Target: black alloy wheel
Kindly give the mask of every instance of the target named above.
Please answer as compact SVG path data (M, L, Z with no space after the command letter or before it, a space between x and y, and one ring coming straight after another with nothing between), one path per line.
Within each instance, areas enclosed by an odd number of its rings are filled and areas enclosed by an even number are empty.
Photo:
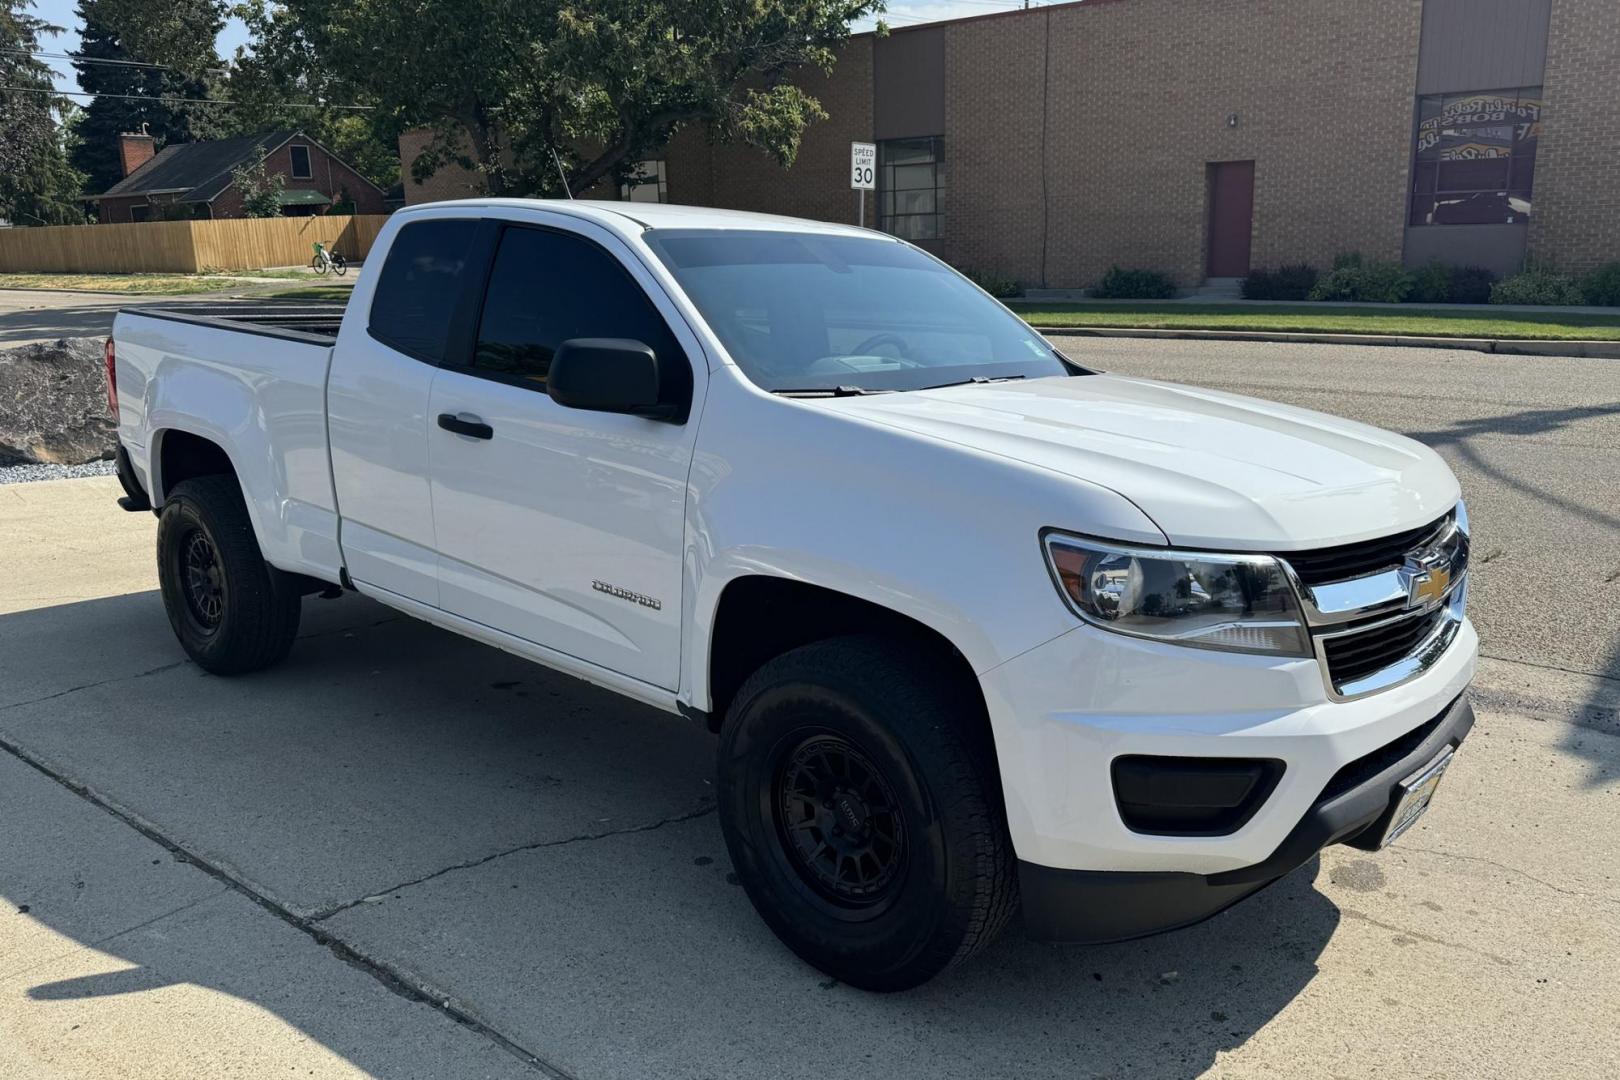
M809 886L832 904L865 909L882 904L894 894L905 860L906 829L894 788L868 757L844 737L829 733L808 736L781 756L775 784L774 822L783 839L782 850Z
M212 542L201 528L192 527L179 543L179 556L183 563L180 571L184 578L187 613L197 630L204 634L210 634L217 630L222 620L225 603L225 586L223 570Z

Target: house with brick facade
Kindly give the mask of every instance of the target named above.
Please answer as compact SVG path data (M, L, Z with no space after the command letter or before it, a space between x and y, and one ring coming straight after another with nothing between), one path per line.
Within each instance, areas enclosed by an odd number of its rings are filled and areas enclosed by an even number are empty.
M284 216L324 214L333 208L361 214L387 213L386 193L316 141L297 131L281 130L227 139L171 144L158 151L150 134L132 133L119 135L124 178L95 198L101 223L123 223L179 217L202 218L244 218L243 196L234 183L233 171L263 161L267 176L281 175L285 184L280 199Z
M684 129L642 173L658 181L620 195L856 223L859 204L849 185L850 142L877 143L877 191L865 195L865 220L962 266L1038 287L1087 288L1113 264L1168 272L1184 289L1301 261L1325 270L1341 252L1420 267L1434 260L1510 273L1531 260L1580 273L1620 255L1620 1L1602 0L1085 0L854 35L842 47L831 75L809 70L801 81L829 115L806 129L795 164L786 169L748 146L714 143L699 126ZM451 167L421 183L406 177L406 202L471 194L478 178ZM400 149L408 167L424 139L407 132Z

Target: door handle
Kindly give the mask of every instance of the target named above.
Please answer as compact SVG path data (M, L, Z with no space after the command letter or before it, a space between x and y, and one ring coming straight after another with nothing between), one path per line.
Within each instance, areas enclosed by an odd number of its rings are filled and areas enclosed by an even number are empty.
M489 440L493 438L493 428L477 417L470 414L459 415L444 413L437 416L437 424L442 429L481 440Z

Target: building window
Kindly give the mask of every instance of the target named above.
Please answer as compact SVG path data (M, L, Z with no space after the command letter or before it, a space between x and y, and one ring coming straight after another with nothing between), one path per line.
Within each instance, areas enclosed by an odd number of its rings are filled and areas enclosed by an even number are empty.
M908 240L929 240L942 238L945 182L942 136L884 140L878 144L878 173L879 226L885 231Z
M664 203L668 201L665 163L661 160L645 160L638 163L626 183L620 185L620 196L622 200L635 202Z
M307 146L296 145L289 148L291 172L291 177L295 179L309 179L313 176L311 164L310 152Z
M1541 128L1542 108L1541 87L1419 97L1417 112L1416 147L1409 224L1508 224L1528 221L1531 211L1536 149Z
M149 221L151 217L151 206L146 204L136 204L130 206L130 220L137 223Z

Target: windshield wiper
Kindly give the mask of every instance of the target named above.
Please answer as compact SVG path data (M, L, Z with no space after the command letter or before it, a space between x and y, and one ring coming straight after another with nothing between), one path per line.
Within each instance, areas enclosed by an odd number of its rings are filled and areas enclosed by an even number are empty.
M967 379L919 388L925 390L930 390L964 385L987 384L1026 379L1025 375L1010 375L993 377L977 376Z
M829 388L777 389L771 392L779 395L793 397L849 397L893 392L888 390L871 389L850 385L841 385Z

